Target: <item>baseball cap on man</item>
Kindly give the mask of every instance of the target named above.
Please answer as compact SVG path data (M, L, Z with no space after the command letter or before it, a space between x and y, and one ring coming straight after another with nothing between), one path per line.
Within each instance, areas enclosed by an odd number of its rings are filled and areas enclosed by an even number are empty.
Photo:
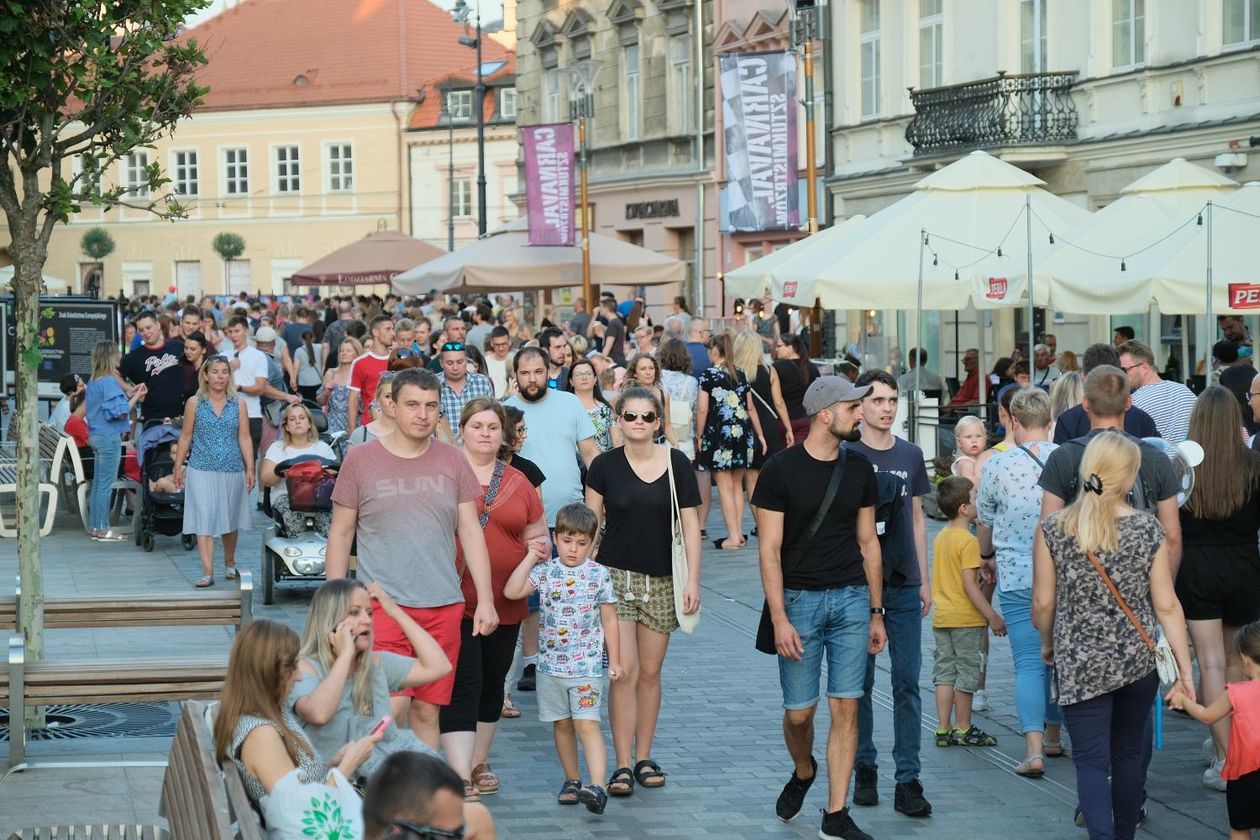
M855 387L847 378L834 375L825 375L816 379L810 384L803 397L802 404L807 414L812 417L823 410L839 402L854 402L866 397L872 386Z
M277 335L274 329L267 326L263 326L258 328L254 336L256 343L274 343L277 339Z

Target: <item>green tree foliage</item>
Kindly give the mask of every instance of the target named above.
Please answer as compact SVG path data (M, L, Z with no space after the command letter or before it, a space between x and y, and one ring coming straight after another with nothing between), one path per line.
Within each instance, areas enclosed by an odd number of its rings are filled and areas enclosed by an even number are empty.
M115 242L106 230L100 227L94 227L85 232L81 240L81 251L90 258L98 261L103 259L115 250Z
M110 0L103 2L64 0L0 0L0 205L7 226L14 269L15 326L18 361L16 365L17 505L18 553L23 592L18 623L33 659L42 654L43 589L38 547L37 438L37 368L40 361L37 332L42 273L52 232L88 203L108 208L124 202L172 218L187 212L172 196L158 192L168 181L157 162L144 168L142 188L129 195L126 187L105 185L100 177L133 151L150 147L192 113L206 91L195 83L194 74L207 60L196 42L176 37L183 19L208 4L206 0Z
M231 232L221 232L215 236L212 242L212 246L216 253L225 261L230 261L238 258L244 253L246 246L244 239L238 234Z

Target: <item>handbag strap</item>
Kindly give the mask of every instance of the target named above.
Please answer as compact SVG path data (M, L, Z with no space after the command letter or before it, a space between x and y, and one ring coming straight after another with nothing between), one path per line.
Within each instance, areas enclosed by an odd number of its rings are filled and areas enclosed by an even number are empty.
M667 472L671 501L671 539L681 536L681 515L672 465L672 449L664 446L666 450L667 460Z
M478 517L480 526L483 530L488 523L490 516L490 508L498 494L505 470L506 464L501 460L496 460L490 481L483 502L483 508Z
M844 470L847 454L847 450L840 445L836 463L832 471L831 476L820 506L804 532L792 555L793 560L801 557L809 546L825 518L833 502L838 490ZM788 570L787 565L783 563L783 569L785 576Z
M1019 444L1016 448L1025 453L1030 458L1036 462L1038 466L1044 470L1045 466L1044 462L1034 454L1023 444Z
M1120 593L1116 585L1098 560L1093 552L1085 552L1087 557L1098 573L1114 598L1149 649L1154 650L1155 644L1142 626Z

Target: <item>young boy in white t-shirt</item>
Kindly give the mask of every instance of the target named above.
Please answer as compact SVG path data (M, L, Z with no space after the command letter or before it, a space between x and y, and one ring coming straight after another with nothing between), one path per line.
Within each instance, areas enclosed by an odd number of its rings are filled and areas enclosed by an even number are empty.
M510 599L521 599L538 590L541 611L539 659L537 669L537 700L542 722L553 722L555 745L566 779L557 798L560 805L581 802L593 813L603 814L608 796L599 783L606 774L606 749L600 726L604 690L603 669L605 642L608 654L608 678L615 681L622 677L614 591L608 570L588 556L598 528L598 518L585 504L572 503L557 511L554 533L558 558L547 558L531 549L506 583L504 595ZM580 737L592 783L582 786L577 745Z

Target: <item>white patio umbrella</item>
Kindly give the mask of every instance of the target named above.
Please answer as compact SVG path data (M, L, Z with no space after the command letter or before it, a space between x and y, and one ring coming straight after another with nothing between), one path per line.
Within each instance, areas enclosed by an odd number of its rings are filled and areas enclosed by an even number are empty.
M1120 315L1147 312L1155 296L1155 284L1169 258L1197 236L1197 217L1209 200L1219 200L1237 191L1237 182L1178 157L1122 189L1120 197L1073 230L1055 230L1056 245L1033 266L1034 288L1048 292L1050 304L1058 311L1099 315ZM1203 309L1203 260L1198 263L1198 290L1194 293L1197 309L1172 308L1175 298L1167 293L1160 298L1160 309L1166 313L1185 314Z
M431 260L395 276L392 282L393 291L402 294L424 294L432 290L439 292L506 291L580 286L582 282L581 249L577 246L529 246L528 241L528 223L524 217L464 247ZM590 234L591 279L593 284L634 286L659 285L686 280L687 265L679 260L608 236Z
M731 297L754 298L762 296L773 286L773 271L789 260L795 259L811 249L817 248L830 249L852 228L865 220L867 216L859 214L843 220L828 228L778 249L765 256L725 273L723 279L726 296ZM804 301L807 295L812 306L812 285L811 289L798 289L799 298Z

